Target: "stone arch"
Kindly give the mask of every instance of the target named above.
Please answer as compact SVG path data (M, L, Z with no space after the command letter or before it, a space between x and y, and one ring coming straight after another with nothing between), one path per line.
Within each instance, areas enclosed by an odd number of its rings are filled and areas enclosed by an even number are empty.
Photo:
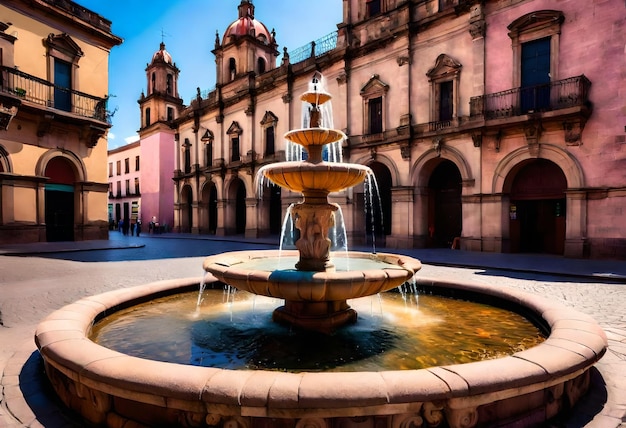
M193 186L186 184L181 187L179 196L180 210L180 231L183 233L190 233L192 229L193 225L193 212L192 205L194 200L193 191Z
M430 176L437 164L438 163L430 161L437 159L445 159L449 160L455 164L459 170L461 177L463 183L470 183L474 181L470 166L460 151L453 147L443 146L440 151L433 149L428 150L417 159L411 170L411 182L414 187L424 187L428 186ZM468 186L463 186L464 191Z
M549 144L539 144L539 156L534 155L528 147L522 147L510 153L499 162L494 172L492 183L492 193L496 194L510 192L514 174L524 161L530 159L541 158L549 160L559 166L565 175L567 181L568 189L579 189L584 187L584 177L582 169L577 160L568 152L557 146Z
M200 191L198 221L200 233L215 234L217 233L218 223L218 205L219 195L217 183L212 180L205 180Z
M249 183L238 175L234 175L227 181L224 191L225 209L225 228L227 234L244 234L246 225L246 204L245 200L248 194L250 186Z
M35 171L36 175L41 176L45 176L45 171L48 164L53 158L60 157L66 159L72 165L77 182L83 182L87 180L87 174L85 166L81 159L72 152L56 149L52 149L43 154L38 160Z
M398 186L400 183L400 174L396 164L393 160L385 155L379 154L377 153L373 155L363 155L355 159L354 162L358 164L365 165L369 165L374 162L380 163L387 167L390 172L392 176L392 186Z
M570 257L584 257L587 232L586 220L587 216L587 207L585 199L585 194L582 190L585 186L585 181L583 171L576 158L562 148L549 144L540 144L531 151L529 147L522 147L512 152L500 161L496 167L492 181L492 193L496 195L502 195L501 208L503 217L511 217L507 211L511 210L510 203L510 193L517 174L530 161L540 159L548 160L561 170L567 184L565 191L565 236L563 246L563 255ZM503 241L511 240L511 222L504 222L502 233Z
M470 166L461 152L455 148L440 144L439 148L429 149L416 160L411 170L411 181L414 193L413 212L413 225L414 245L420 247L429 247L435 245L436 239L433 218L436 202L433 198L433 192L430 188L430 180L437 168L445 161L451 162L457 169L461 177L461 194L466 194L472 191L474 180ZM456 207L461 210L461 216L464 223L470 221L470 216L462 216L463 205ZM468 224L462 224L461 233L465 230L471 229Z
M50 178L42 185L43 203L43 210L47 241L72 241L76 239L77 226L83 225L85 220L83 214L87 208L85 204L87 199L80 186L76 186L77 182L84 181L79 178L80 167L83 163L71 154L67 155L63 152L58 151L37 164L37 175ZM60 152L66 156L59 155Z

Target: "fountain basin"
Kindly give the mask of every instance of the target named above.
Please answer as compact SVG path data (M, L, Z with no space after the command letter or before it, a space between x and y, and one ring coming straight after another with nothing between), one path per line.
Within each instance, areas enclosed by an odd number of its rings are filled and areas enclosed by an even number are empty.
M326 195L331 192L337 192L347 188L352 187L363 182L369 170L369 167L357 164L337 163L336 162L330 163L325 162L317 163L312 163L305 161L292 161L273 164L263 168L261 173L274 183L280 186L296 192L306 193L311 190L316 191L323 191Z
M358 314L347 304L346 300L372 295L395 288L412 278L421 267L421 262L410 257L385 253L373 254L361 252L342 252L332 254L333 268L325 271L311 271L294 269L299 256L298 251L285 251L269 250L249 252L241 251L226 253L208 257L203 262L203 269L212 274L220 281L241 290L255 294L284 299L286 304L274 311L273 320L302 329L331 333L345 325L356 322Z
M410 279L422 266L418 260L405 256L383 253L373 254L362 252L344 252L330 253L335 269L323 272L297 270L293 268L298 258L298 252L294 250L286 251L268 250L249 252L239 251L210 256L204 260L203 267L220 281L241 290L261 295L295 301L315 302L344 300L372 295L395 288Z
M289 131L283 136L288 140L305 147L314 146L323 146L346 138L345 134L338 130L319 127L315 127L311 128L303 128Z
M197 289L200 277L152 283L84 298L49 315L37 327L35 341L43 358L47 376L60 399L89 423L104 426L121 426L131 421L148 426L205 426L246 428L274 426L289 427L320 427L407 426L446 425L452 427L469 427L492 424L498 421L528 425L547 420L575 405L589 387L589 368L606 352L607 342L605 334L592 318L555 302L515 290L475 283L443 281L435 278L419 278L416 284L430 292L492 298L510 305L523 307L549 329L549 338L539 345L504 358L473 363L415 370L339 373L292 373L245 370L238 371L158 362L128 356L97 345L88 339L87 335L94 321L116 310L167 295ZM206 275L206 281L216 280L210 275Z

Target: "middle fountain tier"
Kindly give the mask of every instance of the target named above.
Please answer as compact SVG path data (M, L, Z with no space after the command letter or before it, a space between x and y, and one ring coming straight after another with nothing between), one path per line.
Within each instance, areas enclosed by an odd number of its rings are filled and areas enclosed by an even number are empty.
M238 289L262 295L284 299L285 305L275 310L273 316L274 321L304 329L330 333L344 325L356 322L357 314L347 303L347 299L368 296L392 289L411 279L421 267L420 261L409 257L391 254L354 252L331 253L331 240L328 232L335 224L335 213L340 207L328 201L328 195L362 183L371 171L369 167L357 164L324 161L323 147L342 140L346 137L341 131L323 127L321 106L331 99L331 95L320 89L321 74L315 73L309 90L301 96L309 117L308 128L292 130L285 134L286 139L301 146L308 155L305 160L275 163L265 166L258 172L277 185L302 194L303 200L293 206L290 211L300 238L294 243L298 251L270 251L234 252L206 258L203 267L219 280ZM286 260L294 260L293 268L284 266Z

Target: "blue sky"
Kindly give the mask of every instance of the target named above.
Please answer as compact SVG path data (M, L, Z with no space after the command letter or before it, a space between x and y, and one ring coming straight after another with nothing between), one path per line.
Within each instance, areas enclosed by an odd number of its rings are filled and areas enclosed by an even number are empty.
M181 72L179 78L179 93L186 106L195 95L197 86L203 91L215 87L215 60L211 51L214 47L216 30L222 36L228 25L238 17L237 7L241 0L157 0L150 2L139 0L74 0L81 5L112 21L112 32L125 40L123 44L112 48L109 67L109 110L117 109L112 120L113 126L109 133L109 150L127 144L137 131L140 117L137 101L142 91L146 91L145 69L162 40ZM280 53L285 46L291 51L335 31L342 18L342 0L319 0L315 2L287 0L254 0L255 18L265 24L269 30L275 29Z

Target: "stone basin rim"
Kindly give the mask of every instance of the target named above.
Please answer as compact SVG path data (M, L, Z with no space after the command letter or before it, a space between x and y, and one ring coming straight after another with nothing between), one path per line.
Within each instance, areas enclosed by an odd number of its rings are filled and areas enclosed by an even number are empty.
M313 407L318 417L340 417L351 415L404 413L416 406L441 400L447 410L481 405L510 397L515 397L578 379L603 355L607 347L606 335L593 319L577 311L541 297L514 290L475 283L419 278L418 284L451 287L503 298L523 305L541 316L551 328L548 339L537 346L503 358L458 365L404 371L315 373L311 372L291 373L257 370L232 370L165 363L128 356L92 343L87 336L94 320L113 309L151 299L164 294L177 294L198 285L201 277L156 282L84 298L52 313L39 324L35 333L35 341L48 369L62 376L102 394L122 397L151 405L164 401L166 407L189 411L213 403L229 415L294 418L307 417ZM215 280L209 273L205 279ZM554 358L556 351L561 358Z

